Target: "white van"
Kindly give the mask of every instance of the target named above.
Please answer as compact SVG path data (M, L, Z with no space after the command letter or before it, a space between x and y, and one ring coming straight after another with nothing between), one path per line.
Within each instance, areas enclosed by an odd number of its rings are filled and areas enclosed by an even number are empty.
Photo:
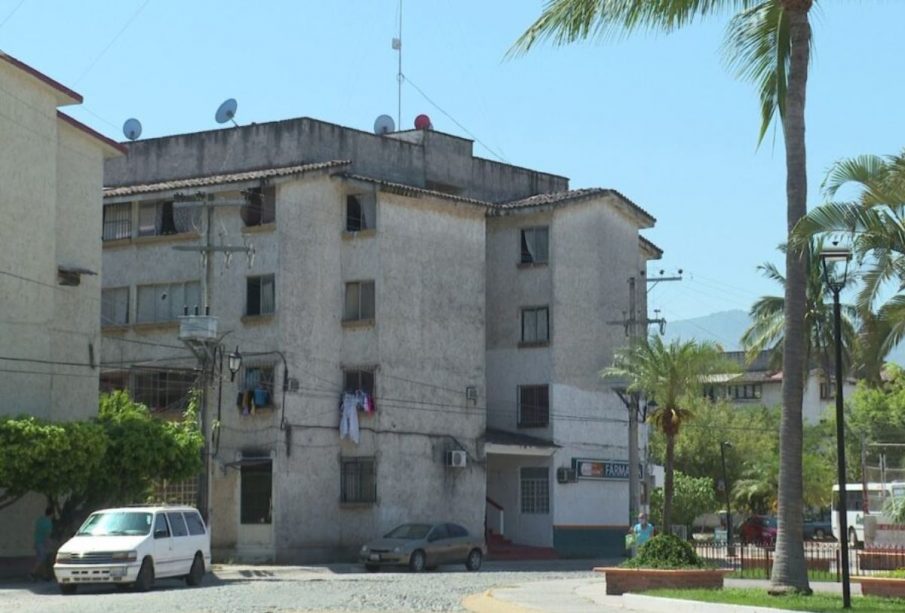
M74 536L59 548L54 566L54 572L63 594L74 594L79 584L106 583L121 585L132 585L139 591L149 591L157 577L183 577L190 586L199 585L210 564L210 535L198 511L192 507L174 506L148 506L107 509L92 513Z

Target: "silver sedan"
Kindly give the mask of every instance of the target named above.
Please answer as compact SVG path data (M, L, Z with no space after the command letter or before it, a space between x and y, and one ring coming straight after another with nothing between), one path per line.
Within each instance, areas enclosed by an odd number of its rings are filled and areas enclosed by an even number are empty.
M442 564L464 563L468 570L475 571L480 569L486 549L483 539L472 535L461 525L449 523L439 523L431 524L414 523L400 525L381 538L364 544L359 553L359 559L368 571L375 572L382 566L408 566L411 571L420 572L426 569L432 569Z

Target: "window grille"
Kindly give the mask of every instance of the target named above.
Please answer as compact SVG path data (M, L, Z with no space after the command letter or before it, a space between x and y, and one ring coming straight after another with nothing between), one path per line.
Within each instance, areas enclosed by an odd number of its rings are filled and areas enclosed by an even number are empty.
M523 385L518 388L519 403L518 404L518 426L527 428L534 427L546 427L549 422L549 387L546 385Z
M375 376L373 370L362 370L344 370L344 392L353 392L360 390L368 394L373 396L375 385Z
M341 462L341 503L373 503L377 501L376 488L376 467L374 458L343 458Z
M103 219L102 240L106 241L113 240L128 239L132 237L131 216L131 203L120 203L107 205L103 207Z
M524 467L520 469L521 492L521 513L526 514L549 514L549 467Z

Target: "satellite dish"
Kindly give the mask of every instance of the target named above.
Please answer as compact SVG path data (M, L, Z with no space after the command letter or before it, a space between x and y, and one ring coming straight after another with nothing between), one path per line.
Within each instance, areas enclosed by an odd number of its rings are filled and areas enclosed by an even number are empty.
M126 120L123 126L123 133L128 140L133 141L140 137L142 130L142 126L139 120L135 118L131 118Z
M414 125L415 129L420 130L432 130L433 128L432 123L428 115L424 114L421 114L416 117L414 121Z
M374 133L378 135L384 135L395 131L395 125L391 116L383 114L376 118L374 125Z
M222 124L231 121L234 125L238 126L234 120L237 108L237 101L233 97L223 102L216 111L215 118L218 123Z

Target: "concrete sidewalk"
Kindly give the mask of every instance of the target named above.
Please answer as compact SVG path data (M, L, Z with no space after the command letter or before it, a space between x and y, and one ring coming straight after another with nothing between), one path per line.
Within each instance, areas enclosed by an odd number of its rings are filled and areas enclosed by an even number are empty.
M622 596L607 595L605 580L601 579L568 579L536 582L489 590L483 593L470 596L463 601L463 606L476 613L536 613L540 611L551 613L591 613L623 611L645 611L653 613L718 613L722 612L771 613L784 610L772 608L744 606L654 597L637 594L626 594ZM726 579L724 586L734 588L758 588L767 589L769 582L765 580ZM841 583L811 582L813 591L841 594ZM852 595L860 595L860 584L852 583Z

